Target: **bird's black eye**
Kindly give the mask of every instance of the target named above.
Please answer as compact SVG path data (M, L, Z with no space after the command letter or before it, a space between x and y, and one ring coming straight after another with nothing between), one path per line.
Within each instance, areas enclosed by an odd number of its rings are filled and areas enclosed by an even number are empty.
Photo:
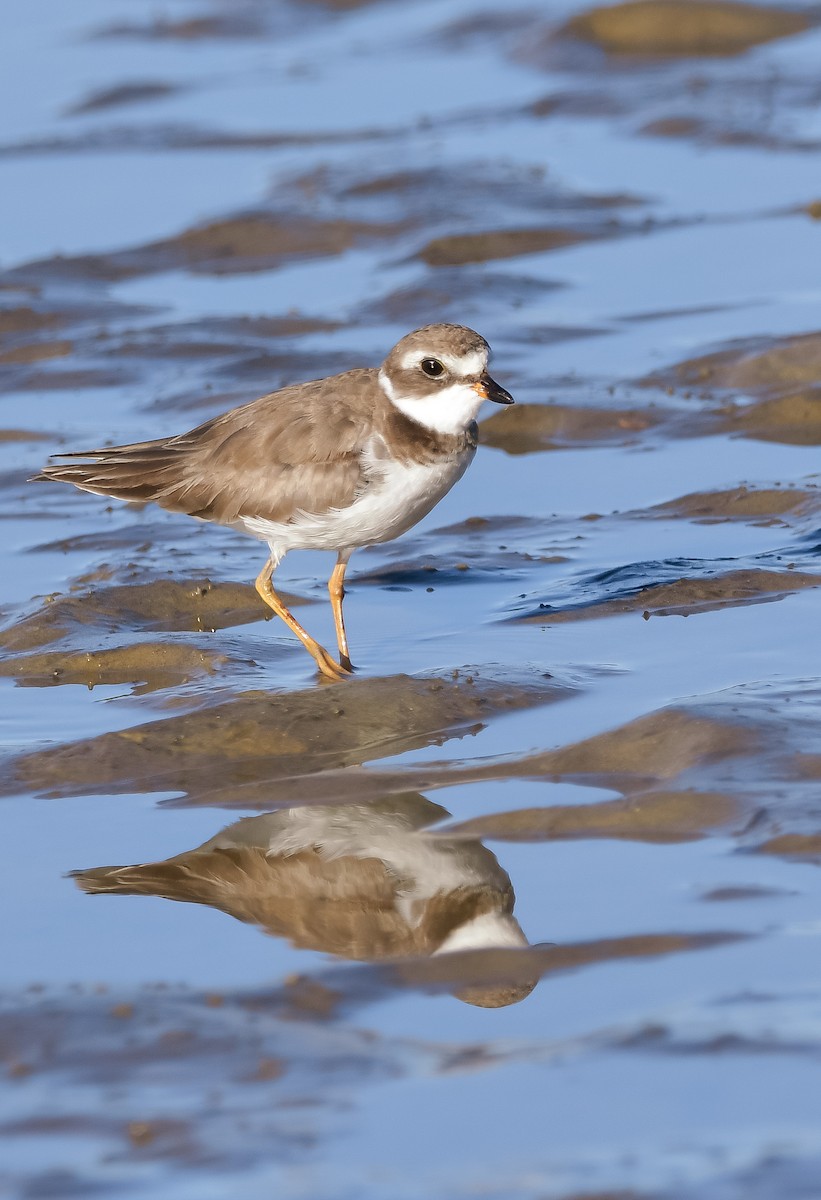
M435 378L439 377L444 373L445 369L444 365L438 360L434 358L427 358L422 360L420 365L422 370L428 377Z

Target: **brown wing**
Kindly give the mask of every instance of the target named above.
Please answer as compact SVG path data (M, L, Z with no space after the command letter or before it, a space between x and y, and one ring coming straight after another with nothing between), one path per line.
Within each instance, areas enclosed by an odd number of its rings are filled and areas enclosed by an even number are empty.
M49 464L33 480L69 482L84 490L129 501L154 502L167 509L227 524L247 515L274 521L287 521L298 511L317 513L350 505L366 484L361 459L362 446L385 402L374 370L366 369L283 389L228 412L184 434L165 439L56 456L93 461Z
M130 867L103 867L72 873L79 886L88 893L144 894L212 906L243 922L256 924L272 934L289 938L297 946L362 960L386 958L413 953L416 948L413 932L395 907L396 884L380 860L343 857L326 862L314 848L270 859L259 846L240 846L188 853L166 861Z

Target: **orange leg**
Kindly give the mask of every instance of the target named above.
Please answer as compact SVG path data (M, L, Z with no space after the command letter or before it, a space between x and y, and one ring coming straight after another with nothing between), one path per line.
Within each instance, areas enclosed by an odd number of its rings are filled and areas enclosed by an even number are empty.
M352 671L353 667L349 655L349 650L343 615L344 578L348 560L347 556L340 555L330 577L328 585L335 626L341 666L348 671Z
M325 649L310 636L280 599L274 589L272 581L274 563L270 558L256 580L255 586L258 593L266 604L279 616L299 639L314 659L319 670L325 677L337 681L345 679L350 672L343 666L338 665Z

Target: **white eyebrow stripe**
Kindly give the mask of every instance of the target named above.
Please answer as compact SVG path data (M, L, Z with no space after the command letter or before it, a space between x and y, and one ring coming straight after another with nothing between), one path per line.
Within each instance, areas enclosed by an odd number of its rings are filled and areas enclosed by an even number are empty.
M487 368L488 356L486 351L480 350L461 356L446 353L432 354L426 354L417 350L406 352L399 364L402 370L418 367L419 363L426 357L435 357L445 365L448 370L457 375L465 377L479 375Z

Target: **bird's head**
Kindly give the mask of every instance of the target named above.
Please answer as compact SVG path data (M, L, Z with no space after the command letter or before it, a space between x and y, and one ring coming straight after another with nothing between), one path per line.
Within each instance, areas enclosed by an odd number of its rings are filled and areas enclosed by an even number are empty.
M400 340L387 357L379 372L379 382L389 401L407 417L428 429L441 434L462 433L475 419L484 400L511 405L514 398L487 373L490 349L484 338L467 327L449 324L433 324L412 332Z

